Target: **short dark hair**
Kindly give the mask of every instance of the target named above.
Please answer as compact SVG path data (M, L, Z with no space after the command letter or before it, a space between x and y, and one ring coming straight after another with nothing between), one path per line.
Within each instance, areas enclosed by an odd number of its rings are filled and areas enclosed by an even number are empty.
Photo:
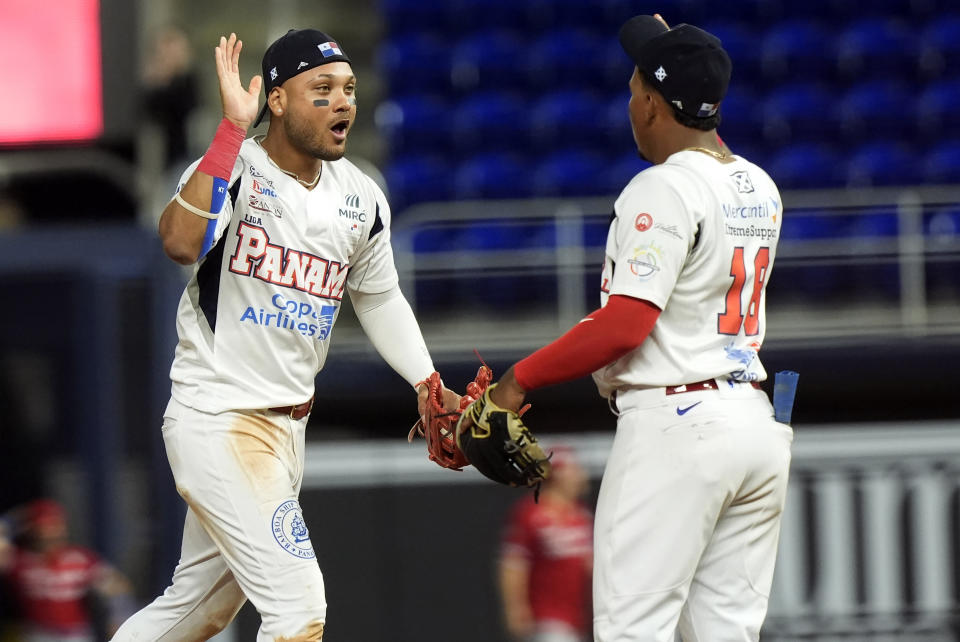
M719 110L712 116L700 118L691 116L679 110L676 106L669 102L660 90L657 83L653 82L647 73L638 69L641 77L645 85L661 96L669 107L670 107L676 121L686 127L704 131L710 131L715 129L719 126L721 119L721 110Z

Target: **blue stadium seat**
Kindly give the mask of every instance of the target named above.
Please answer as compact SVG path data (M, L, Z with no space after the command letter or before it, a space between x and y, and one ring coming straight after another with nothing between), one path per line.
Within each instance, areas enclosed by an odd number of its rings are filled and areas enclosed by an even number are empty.
M603 15L604 30L600 33L615 34L624 22L635 15L660 13L672 24L687 23L699 25L703 20L705 13L706 0L592 0L583 4L595 7L597 12ZM715 11L717 7L711 4L711 10Z
M444 6L446 16L443 21L450 33L462 34L479 29L486 29L500 27L523 30L528 27L529 14L526 2L514 0L447 0ZM407 3L413 5L418 3L406 0Z
M536 167L532 175L532 187L534 196L583 196L603 194L607 191L602 183L604 166L602 157L589 152L573 150L566 150L546 157Z
M648 162L642 159L635 150L632 152L624 154L614 159L612 163L606 164L602 170L602 180L606 187L606 192L612 195L619 194L638 173L652 165Z
M417 228L413 233L413 250L417 253L424 253L448 251L457 247L456 242L460 232L458 228L450 226L442 226L432 227Z
M394 212L399 212L408 206L417 202L446 200L451 197L451 180L445 164L439 157L404 155L387 167L384 173L389 188L391 207Z
M904 85L895 81L876 80L866 82L852 87L843 97L840 103L840 126L842 135L850 140L860 140L875 137L879 134L888 139L907 139L915 133L916 107L912 92Z
M780 87L768 94L762 108L764 138L771 143L779 145L800 141L834 140L838 130L838 123L836 117L836 98L820 85L815 83L792 83Z
M837 57L838 70L841 76L854 79L861 79L867 77L888 78L892 76L910 79L917 70L918 44L915 31L909 28L906 23L899 19L887 17L877 17L860 20L850 25L837 39Z
M720 110L721 118L719 131L724 138L732 141L749 141L757 139L762 131L761 124L761 102L756 92L748 85L732 85L728 90L727 94L721 104Z
M924 158L922 170L924 182L936 184L955 184L960 183L960 140L951 140L940 144L928 151Z
M457 167L454 178L455 191L457 199L508 198L519 198L530 195L530 180L531 168L524 164L516 156L505 153L483 153L470 158Z
M719 21L700 25L705 30L713 34L720 39L724 48L730 56L732 63L731 83L758 87L762 84L760 76L761 68L761 49L758 45L758 37L753 29L748 28L745 24L733 21ZM727 6L739 5L739 3L731 2Z
M629 96L629 84L635 65L624 51L617 38L612 37L605 40L601 38L601 47L593 63L599 66L602 76L604 86L611 91L627 92ZM610 33L616 33L615 29Z
M548 33L537 39L527 50L522 62L530 86L538 90L555 90L568 84L571 79L583 75L593 78L597 74L597 58L605 52L604 41L589 31L572 28L562 28ZM518 69L522 61L517 61Z
M453 86L459 91L467 93L478 89L487 90L523 89L527 80L523 73L520 62L525 54L525 47L522 40L516 32L504 29L491 29L473 33L458 42L451 53L451 77Z
M604 110L604 105L597 95L588 90L576 89L563 89L545 95L535 103L530 112L528 120L531 140L536 147L543 150L558 149L568 147L572 144L587 147L602 148L605 143L599 120Z
M887 238L897 237L899 231L898 216L895 209L888 209L884 210L863 212L852 217L848 230L849 237L874 238L878 237Z
M377 61L383 77L396 94L412 87L426 87L435 92L448 92L450 87L449 45L442 39L432 34L424 32L410 32L391 36L377 51Z
M466 152L472 154L482 150L513 149L524 146L529 133L527 124L528 106L514 94L502 92L476 92L465 97L453 111L451 118L453 145L462 154Z
M609 144L609 150L614 153L620 151L627 152L635 149L635 143L633 139L628 108L630 93L622 91L604 100L605 107L600 113L600 128Z
M581 0L521 0L518 4L525 4L528 12L528 21L534 29L546 29L579 26L578 27L600 30L605 26L603 11L598 10L594 3Z
M923 31L919 39L921 44L920 59L921 69L926 76L938 77L960 68L960 13L935 17Z
M960 78L931 83L917 100L917 125L921 136L929 140L938 141L946 137L960 137L960 119L956 115L957 107L960 103Z
M409 32L419 30L427 30L432 24L440 31L444 30L447 26L444 20L437 21L438 16L444 18L448 0L420 0L413 2L406 0L380 0L380 9L385 19L388 28L391 33Z
M836 216L825 210L812 210L808 209L800 210L787 209L784 214L781 229L780 239L784 241L807 240L822 240L840 238L846 234L846 222L842 217Z
M847 171L847 186L854 187L896 185L907 185L917 182L920 177L920 161L909 147L900 143L883 141L868 143L854 150L848 160Z
M928 242L934 245L943 245L960 242L960 205L955 205L933 212L924 218L924 231Z
M790 146L774 155L769 162L769 167L764 167L780 189L818 188L837 187L843 185L846 180L846 169L839 155L829 147L822 144L807 143Z
M761 61L764 77L777 83L787 79L792 81L813 79L822 80L831 78L835 72L835 57L834 44L830 35L819 23L812 20L792 20L773 25L766 33L762 41Z
M386 138L391 151L394 155L407 152L419 153L427 149L441 153L450 147L450 108L442 100L429 96L412 95L398 97L384 102L378 105L374 117L377 127Z

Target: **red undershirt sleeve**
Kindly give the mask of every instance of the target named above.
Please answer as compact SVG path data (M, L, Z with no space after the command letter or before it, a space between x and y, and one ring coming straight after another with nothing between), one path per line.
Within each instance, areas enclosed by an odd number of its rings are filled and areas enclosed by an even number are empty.
M611 295L606 306L591 313L561 337L518 362L514 367L514 375L519 385L526 391L583 377L618 359L640 345L650 333L661 311L657 306L648 301L622 295Z

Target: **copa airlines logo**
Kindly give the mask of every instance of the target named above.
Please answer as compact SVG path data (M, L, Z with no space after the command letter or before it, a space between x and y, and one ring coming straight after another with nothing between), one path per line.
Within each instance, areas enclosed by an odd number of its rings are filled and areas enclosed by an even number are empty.
M228 266L231 273L255 278L272 284L305 292L314 296L341 301L349 270L349 265L271 243L266 229L242 221L237 228L238 243L235 252L230 258Z
M270 306L261 307L247 306L241 315L240 322L275 329L297 332L306 337L324 341L329 338L336 318L338 306L317 304L287 298L278 293L273 295Z

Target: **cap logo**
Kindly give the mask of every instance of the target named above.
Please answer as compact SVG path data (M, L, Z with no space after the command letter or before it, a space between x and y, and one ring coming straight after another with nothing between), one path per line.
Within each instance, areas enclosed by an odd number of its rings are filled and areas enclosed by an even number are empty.
M342 56L343 54L336 42L331 41L317 45L324 58L331 57L335 55Z
M683 104L681 100L677 99L671 101L678 109L682 110L683 108Z
M717 111L720 103L712 104L706 103L702 103L698 111L697 116L701 118L706 117L713 116Z
M270 70L269 74L270 73L271 80L276 80L278 76L278 73L276 67L274 67Z
M657 80L661 82L666 78L668 74L661 65L655 72L654 74Z
M304 67L308 66L309 63L302 61L301 61L298 66L297 68L298 70Z

